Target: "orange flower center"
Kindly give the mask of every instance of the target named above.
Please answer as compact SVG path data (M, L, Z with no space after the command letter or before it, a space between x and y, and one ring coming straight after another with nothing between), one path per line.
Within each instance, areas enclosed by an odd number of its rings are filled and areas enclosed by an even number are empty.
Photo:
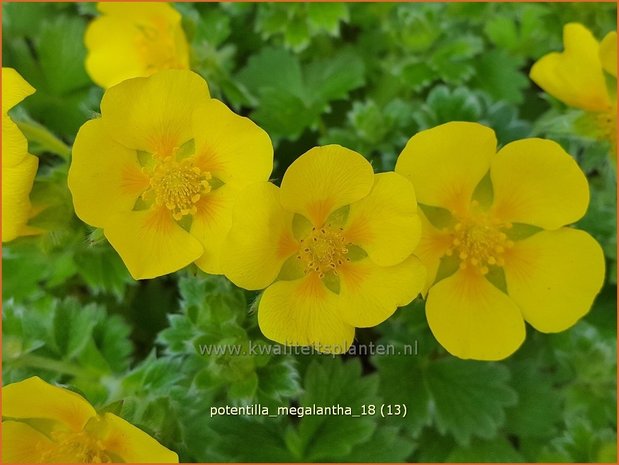
M452 243L446 255L454 255L460 259L460 269L470 268L484 275L488 273L490 266L504 266L503 256L507 248L513 247L513 241L509 240L504 230L509 229L511 225L497 222L487 215L479 213L471 215L456 222L451 231Z
M110 463L114 461L105 451L101 442L84 431L78 433L63 431L56 431L51 433L51 437L54 443L54 447L45 451L42 455L42 463Z
M193 157L177 160L173 157L167 157L157 162L150 176L150 189L144 194L154 196L154 200L157 205L164 206L171 212L174 219L178 221L187 215L194 215L197 211L196 205L203 195L211 191L209 182L212 174L195 166Z
M328 273L337 274L337 268L345 262L351 260L347 257L348 251L348 245L344 238L342 228L336 228L326 225L320 228L313 228L309 235L300 241L300 252L297 258L301 260L305 266L305 274L316 272L322 278Z

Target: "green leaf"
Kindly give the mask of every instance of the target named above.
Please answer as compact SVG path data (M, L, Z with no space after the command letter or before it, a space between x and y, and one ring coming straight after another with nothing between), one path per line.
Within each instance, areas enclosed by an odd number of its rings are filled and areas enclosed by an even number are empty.
M518 395L518 404L507 410L506 430L520 438L533 437L550 438L557 431L557 427L562 418L561 403L556 391L551 383L552 379L547 375L548 368L535 361L531 356L511 364L513 377L512 384ZM509 461L501 459L495 461Z
M540 455L539 460L542 462L571 462L582 463L589 462L598 463L602 462L611 463L616 463L617 457L617 448L616 433L610 429L605 429L601 430L593 428L586 420L577 420L567 426L569 427L562 436L552 441Z
M447 358L428 365L426 373L426 384L430 392L434 407L434 414L437 427L440 433L450 432L461 445L468 445L472 437L491 438L505 422L505 408L515 404L517 400L516 392L508 385L509 371L504 365Z
M75 262L79 270L79 275L89 287L94 296L104 293L114 294L120 302L122 300L127 286L135 284L122 260L109 244L105 243L100 246L88 248L80 248L75 257Z
M426 388L420 360L414 355L403 356L376 356L371 360L378 370L380 383L380 393L385 403L395 405L405 404L408 412L405 418L399 417L388 417L386 421L390 424L396 426L404 426L409 434L413 436L417 435L423 427L431 422L431 412L430 395Z
M496 462L510 463L527 462L522 456L506 438L500 436L492 440L488 441L475 440L468 446L457 446L449 455L445 461L453 463L489 463Z
M257 110L252 113L252 118L261 125L264 129L270 133L288 137L292 139L296 139L307 129L311 126L319 114L314 110L309 109L301 98L288 92L290 91L270 88L264 89L261 93L261 100Z
M310 27L315 31L325 31L335 37L339 31L339 26L340 22L345 22L349 20L348 4L344 3L307 3L307 16Z
M354 448L350 453L340 460L343 462L371 463L382 462L382 463L405 462L415 447L415 443L411 440L409 436L399 433L398 428L394 427L380 425L370 439Z
M234 462L292 462L296 459L289 450L284 439L284 431L280 421L269 419L259 421L253 418L224 416L214 418L209 425L216 433L208 439L214 440L213 448L216 455ZM205 458L203 460L209 460L213 457Z
M474 75L475 69L470 59L482 52L483 44L480 38L472 35L466 35L448 41L442 44L434 51L429 60L429 64L441 77L446 83L460 84L466 81Z
M422 129L436 126L451 121L478 121L481 115L482 108L478 97L466 88L462 87L451 89L443 85L438 85L431 90L424 104L419 112L415 114L415 118Z
M43 25L39 35L38 52L41 68L45 76L48 91L56 95L64 95L87 85L91 82L85 71L84 66L86 51L83 41L85 26L81 18L60 15L55 17L52 21L46 21Z
M313 100L321 103L325 103L335 100L345 98L349 92L363 85L365 72L364 63L357 53L349 49L350 50L341 51L329 58L311 62L304 70L304 74L309 94Z
M521 63L512 56L499 49L500 50L493 50L483 54L476 62L477 69L476 76L471 83L480 89L486 91L494 100L508 102L516 104L522 103L524 90L529 86L530 82L526 76L521 70Z
M344 364L340 359L324 359L320 362L312 362L306 372L304 383L305 392L299 401L302 407L340 405L344 407L351 407L354 414L361 414L361 405L380 404L377 395L378 379L373 376L361 377L361 367L357 359ZM348 416L304 416L299 423L298 432L300 439L300 448L304 461L329 461L348 455L357 444L361 444L371 437L376 427L376 419L370 415L357 418Z
M54 333L55 343L61 353L63 358L73 358L83 350L90 339L96 322L95 318L96 312L101 310L92 305L83 307L75 300L68 300L57 307L54 318Z
M305 97L305 88L302 76L301 66L297 58L285 50L269 48L265 48L257 55L252 56L249 60L247 65L239 72L237 79L248 88L248 89L255 97L259 97L261 93L267 90L273 90L284 91L291 95L296 96L301 99ZM277 75L277 79L272 78Z

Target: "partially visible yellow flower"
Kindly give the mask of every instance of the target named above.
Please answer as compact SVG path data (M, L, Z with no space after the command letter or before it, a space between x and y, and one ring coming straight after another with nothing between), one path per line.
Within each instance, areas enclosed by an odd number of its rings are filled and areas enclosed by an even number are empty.
M511 355L525 339L525 320L540 332L553 333L569 328L588 312L604 281L605 260L600 245L586 232L565 226L581 219L590 203L587 179L574 160L555 142L539 139L526 139L510 143L496 153L497 141L493 130L475 123L452 122L419 133L411 138L397 161L396 171L413 181L422 214L422 238L415 253L428 268L426 314L431 329L437 339L451 354L464 359L499 360Z
M533 66L530 72L531 79L545 91L568 105L594 114L600 138L610 141L616 153L617 111L617 99L615 86L608 86L605 71L616 79L617 73L617 32L609 32L600 44L586 27L578 23L569 23L564 26L563 37L565 50L561 52L552 52L539 59Z
M32 377L23 381L6 385L2 390L2 463L102 463L106 462L141 463L178 463L178 455L163 446L152 437L123 419L111 413L99 413L81 396L69 390L49 384L38 377Z
M258 304L258 323L265 336L279 343L296 346L310 346L319 351L329 353L343 353L353 343L355 328L376 326L393 314L397 307L408 304L418 295L425 279L425 271L419 260L411 255L419 240L420 226L413 186L403 177L393 172L375 175L369 162L358 153L337 145L312 148L298 159L287 169L279 188L269 182L257 183L248 187L239 198L235 210L232 228L226 241L222 259L222 268L227 277L240 287L253 290L265 289Z
M15 123L8 117L8 111L28 96L35 92L34 88L27 83L14 69L2 67L2 242L8 242L18 237L32 233L33 229L27 226L27 222L32 213L32 209L29 197L38 166L38 158L28 153L28 144L26 139Z
M86 69L93 81L106 89L128 78L149 76L158 71L168 69L187 69L189 65L189 54L187 41L181 25L181 15L167 3L131 2L100 2L97 6L102 15L92 21L86 30L85 41L88 52L86 60Z
M147 77L128 80L107 90L101 102L101 117L83 124L76 138L68 180L77 215L88 224L103 229L105 235L120 255L134 278L139 279L151 278L173 272L193 262L208 273L220 274L219 257L223 241L231 224L232 206L239 191L250 183L268 180L273 166L273 149L268 135L251 121L234 113L220 101L210 98L206 81L191 71L169 70Z

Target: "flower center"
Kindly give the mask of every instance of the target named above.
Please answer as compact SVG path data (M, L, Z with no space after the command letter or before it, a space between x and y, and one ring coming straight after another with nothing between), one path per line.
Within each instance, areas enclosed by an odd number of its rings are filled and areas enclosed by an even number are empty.
M342 228L334 228L326 225L320 228L313 228L309 235L300 241L300 252L297 258L300 259L305 266L305 274L316 272L321 279L328 273L337 274L337 268L345 262L350 260L347 256L349 251L348 246L344 238Z
M184 67L178 58L175 40L175 36L176 32L173 26L168 24L165 20L157 18L147 24L138 25L138 29L141 33L136 36L135 43L146 67L150 72L154 72L165 69L178 69Z
M606 111L601 112L596 115L597 119L598 133L600 139L608 141L611 143L613 150L616 150L617 142L616 126L617 124L617 111L616 106L610 108Z
M155 165L150 178L150 187L142 196L154 195L154 200L157 205L164 206L169 210L176 221L181 220L184 216L196 214L197 210L196 204L204 194L208 193L211 189L209 182L211 174L194 165L193 156L178 161L173 157L166 157Z
M78 433L61 431L51 433L52 440L55 442L55 447L43 454L42 463L57 463L61 462L68 463L110 463L114 461L111 458L105 451L102 444L95 438L84 431Z
M489 266L504 266L503 256L506 249L513 247L513 241L509 240L504 230L509 229L512 225L497 223L484 214L477 214L457 221L451 232L452 241L451 248L447 251L447 255L454 255L460 259L460 269L471 268L484 275L489 272Z

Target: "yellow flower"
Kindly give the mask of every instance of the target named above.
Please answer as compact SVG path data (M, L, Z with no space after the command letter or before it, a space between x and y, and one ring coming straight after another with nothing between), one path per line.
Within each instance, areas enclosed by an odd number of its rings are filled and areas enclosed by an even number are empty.
M189 65L189 54L187 42L181 24L181 15L167 3L129 2L100 2L97 9L103 14L92 21L86 30L85 41L88 52L86 60L86 69L93 81L102 87L107 88L129 78L150 76L158 71L168 69L187 69Z
M29 197L38 165L38 158L28 153L28 144L26 139L15 123L8 117L8 111L35 91L14 69L2 67L2 242L7 242L24 235L30 234L35 231L26 224L32 213L32 209Z
M107 238L120 255L134 278L139 279L151 278L173 272L193 262L208 273L220 273L219 252L231 222L231 209L237 193L249 183L268 180L273 165L273 149L268 135L251 121L235 114L221 102L210 98L206 81L191 71L169 70L147 77L128 80L107 90L101 102L102 117L83 124L76 138L68 180L77 215L86 223L103 229Z
M178 455L163 446L147 434L116 415L109 413L98 414L92 406L81 396L69 390L49 384L37 377L32 377L23 381L7 385L2 390L2 444L2 463L99 463L108 462L141 463L178 463Z
M605 263L601 247L589 234L566 226L579 220L585 214L589 200L587 179L573 159L555 142L539 139L526 139L510 143L496 153L496 137L491 129L475 123L451 122L419 133L411 138L397 161L396 170L414 183L422 216L422 238L415 252L428 269L426 313L430 328L439 342L452 354L464 359L497 360L507 357L519 347L525 338L525 320L540 332L550 333L562 331L574 325L590 308L603 283Z
M279 187L267 182L250 185L239 198L235 210L233 222L222 256L222 267L227 277L243 288L254 290L266 288L258 303L258 323L265 336L282 344L313 347L320 352L343 353L353 342L355 327L371 327L383 322L400 306L408 304L418 295L425 279L425 271L419 260L411 255L419 240L420 226L413 186L404 177L392 172L375 175L369 162L358 153L337 145L312 148L288 168Z
M545 91L568 105L594 114L598 132L601 139L610 141L616 153L617 100L614 86L608 86L605 71L616 79L617 73L617 39L616 32L609 32L600 44L586 27L578 23L569 23L564 26L563 37L565 50L561 53L555 52L547 54L534 64L530 73L531 79Z

